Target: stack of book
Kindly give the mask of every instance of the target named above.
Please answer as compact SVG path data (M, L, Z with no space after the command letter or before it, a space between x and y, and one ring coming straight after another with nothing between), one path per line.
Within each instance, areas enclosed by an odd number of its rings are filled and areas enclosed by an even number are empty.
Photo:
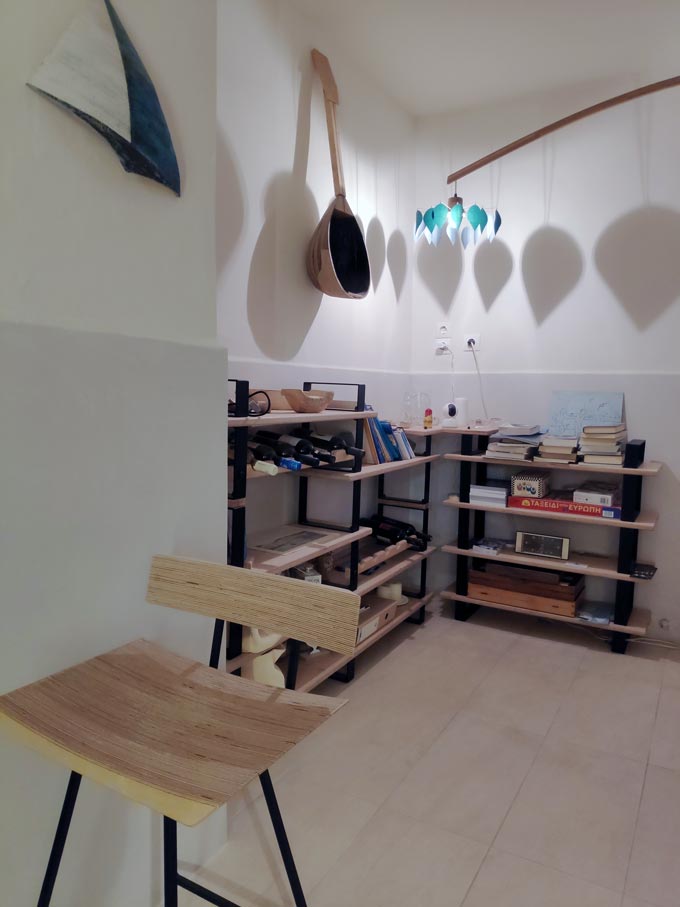
M584 463L595 465L618 466L623 464L625 446L627 438L626 424L622 422L612 426L585 426L580 437L579 453Z
M486 485L471 485L469 500L471 504L480 504L484 506L491 507L506 508L507 501L511 483L498 481L499 482L491 482Z
M493 459L526 460L532 459L542 438L538 426L508 425L490 437L486 454L486 458Z
M564 437L556 435L545 435L542 440L538 452L538 458L545 462L560 464L569 464L577 462L578 439L575 437Z

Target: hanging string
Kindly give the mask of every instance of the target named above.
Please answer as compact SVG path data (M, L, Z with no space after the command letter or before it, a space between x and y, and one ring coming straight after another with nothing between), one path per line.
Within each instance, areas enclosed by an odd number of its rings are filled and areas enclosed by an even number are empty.
M555 150L552 138L544 138L542 145L543 183L544 223L547 224L550 218L552 198L554 182Z
M359 216L359 152L356 148L355 153L356 191L356 202L355 206L354 211L357 217Z
M651 158L653 101L649 98L642 98L634 105L637 130L637 143L638 147L642 198L645 205L650 205Z

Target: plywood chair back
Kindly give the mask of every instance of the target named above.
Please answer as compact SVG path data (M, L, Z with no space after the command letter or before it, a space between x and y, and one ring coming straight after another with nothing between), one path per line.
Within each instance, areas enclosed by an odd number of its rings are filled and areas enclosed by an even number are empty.
M155 556L152 561L147 594L148 602L254 627L264 628L345 655L351 655L355 647L360 603L360 597L347 590L220 564L170 556Z

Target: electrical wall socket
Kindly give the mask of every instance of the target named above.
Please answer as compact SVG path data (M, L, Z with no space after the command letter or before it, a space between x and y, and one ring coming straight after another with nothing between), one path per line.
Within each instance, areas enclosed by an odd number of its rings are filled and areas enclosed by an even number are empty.
M434 339L434 348L436 355L447 355L451 353L449 342L445 337L441 339Z
M481 348L481 334L477 333L468 333L464 335L464 349L471 352L474 347L474 352L479 352Z
M450 332L450 328L448 323L442 321L437 324L436 331L436 337L450 339L451 335Z

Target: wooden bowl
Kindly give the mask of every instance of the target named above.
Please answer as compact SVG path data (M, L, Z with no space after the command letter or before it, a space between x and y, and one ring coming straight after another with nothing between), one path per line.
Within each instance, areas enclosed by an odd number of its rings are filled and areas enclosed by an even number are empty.
M285 398L292 410L299 413L319 413L326 409L334 397L334 392L322 391L304 391L297 389L282 389L281 393Z
M262 393L266 393L270 399L272 411L278 411L282 410L286 411L290 409L290 405L280 390L259 389L255 391L251 391L251 397L255 394ZM265 397L258 398L263 402L265 402Z

